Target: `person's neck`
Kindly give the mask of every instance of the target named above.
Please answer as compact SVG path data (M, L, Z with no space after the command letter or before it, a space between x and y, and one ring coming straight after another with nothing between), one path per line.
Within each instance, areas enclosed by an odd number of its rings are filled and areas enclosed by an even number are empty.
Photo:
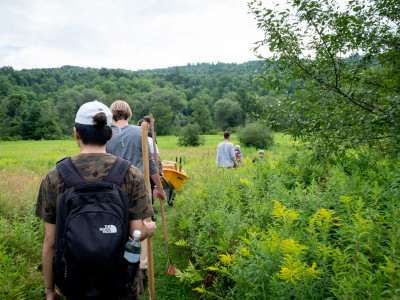
M230 139L224 139L224 142L230 142Z
M102 146L96 145L89 145L81 144L80 146L81 152L80 152L81 154L98 153L106 153L106 145L100 145Z
M119 120L115 122L116 125L121 128L126 126L129 125L128 120Z

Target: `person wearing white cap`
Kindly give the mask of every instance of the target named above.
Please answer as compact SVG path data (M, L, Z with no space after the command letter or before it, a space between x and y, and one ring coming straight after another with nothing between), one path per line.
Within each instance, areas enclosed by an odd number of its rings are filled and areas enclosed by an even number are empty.
M76 115L74 131L75 138L80 148L80 154L71 158L72 164L85 182L95 182L102 181L110 171L117 157L106 152L106 144L113 134L112 114L108 107L97 101L92 101L81 106ZM47 173L40 186L35 214L45 222L45 236L43 244L42 257L46 299L59 299L60 295L55 286L52 262L55 252L55 241L57 206L60 197L67 188L57 168L54 168ZM142 222L145 218L153 216L153 211L150 202L142 173L135 167L130 165L122 182L121 187L128 197L129 203L129 230L131 236L134 230L141 230L141 239L155 235L156 226L154 222ZM94 247L94 256L96 255Z
M115 130L113 137L107 144L106 152L126 158L128 160L141 171L143 171L142 139L141 128L140 126L130 125L128 122L132 115L131 109L128 103L122 100L116 100L111 104L110 108L113 120L118 126L120 130ZM156 186L155 189L157 197L163 201L166 201L165 194L161 182L160 176L150 151L149 152L149 169L150 177ZM147 264L148 260L147 243L145 240L142 244L142 254L140 260L140 264L141 276L143 280L143 285L146 285L147 281ZM143 290L139 283L138 289Z

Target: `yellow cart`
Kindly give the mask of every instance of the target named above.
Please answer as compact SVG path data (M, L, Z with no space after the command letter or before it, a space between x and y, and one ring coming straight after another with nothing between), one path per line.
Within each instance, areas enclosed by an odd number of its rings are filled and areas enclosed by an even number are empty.
M173 204L173 199L175 195L175 191L179 191L181 189L188 177L181 167L181 163L182 159L180 157L180 166L178 170L178 163L171 161L162 161L163 171L164 175L161 181L165 192L167 197L167 201L170 206L174 205Z

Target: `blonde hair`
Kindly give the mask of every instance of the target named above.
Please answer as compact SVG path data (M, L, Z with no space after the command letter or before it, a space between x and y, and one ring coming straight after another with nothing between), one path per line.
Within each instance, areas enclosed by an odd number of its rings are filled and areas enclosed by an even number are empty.
M110 105L110 109L113 115L113 119L114 121L123 120L127 120L131 118L132 114L131 108L130 107L128 103L122 100L117 100Z
M241 152L240 151L240 146L238 145L236 145L234 150L237 151Z

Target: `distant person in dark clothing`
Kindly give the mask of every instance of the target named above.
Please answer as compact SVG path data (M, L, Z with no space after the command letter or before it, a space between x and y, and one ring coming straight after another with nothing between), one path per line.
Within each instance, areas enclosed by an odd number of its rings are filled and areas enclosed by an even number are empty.
M259 156L253 159L252 163L256 162L257 160L265 158L264 157L264 150L259 150L258 156L259 154Z

